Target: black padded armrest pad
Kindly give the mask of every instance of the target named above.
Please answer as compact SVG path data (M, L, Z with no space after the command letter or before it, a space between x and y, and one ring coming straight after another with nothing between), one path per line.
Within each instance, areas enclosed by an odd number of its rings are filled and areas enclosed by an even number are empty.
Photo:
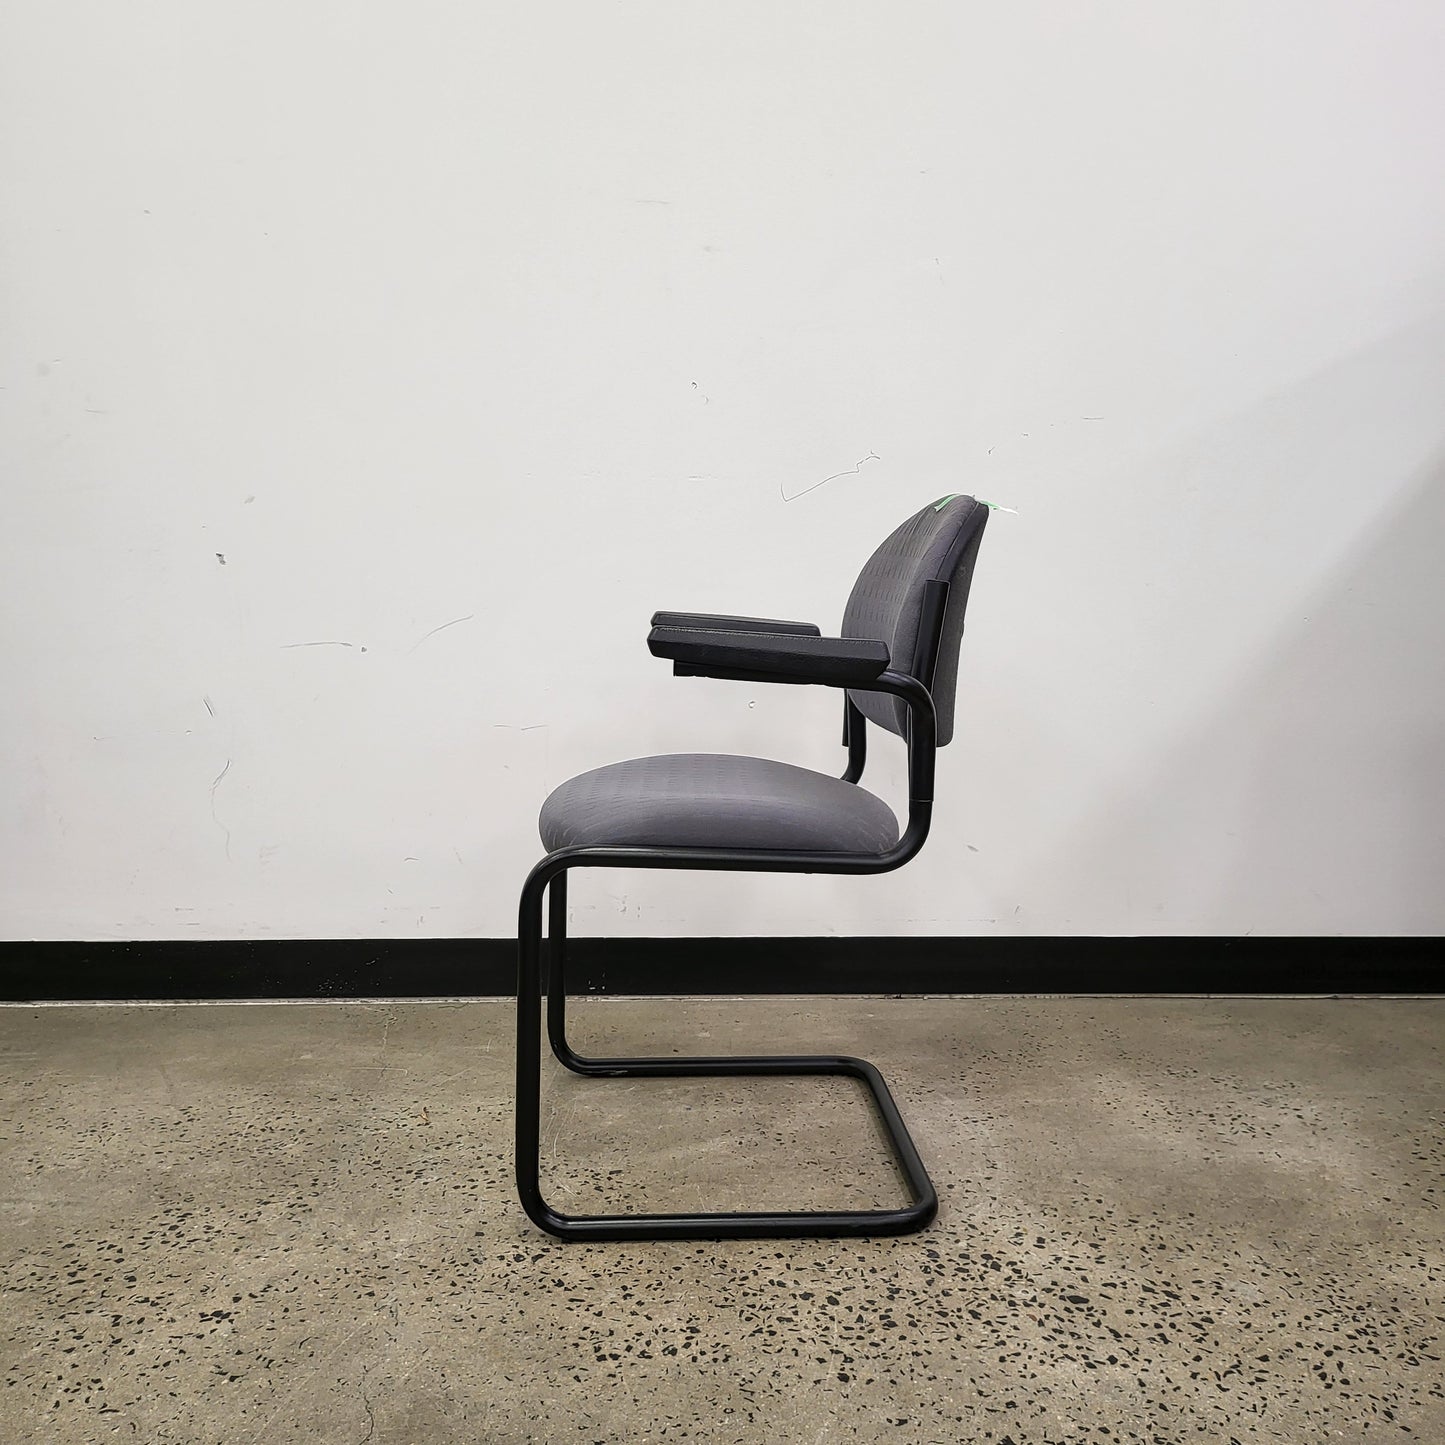
M776 676L779 681L813 682L847 686L865 686L886 671L891 657L884 642L799 635L654 626L648 637L649 650L656 656L669 659L692 675L708 675L714 668L723 676L743 675Z
M654 627L663 626L679 628L818 637L821 630L814 624L809 623L723 615L668 611L658 611L652 616L650 625Z

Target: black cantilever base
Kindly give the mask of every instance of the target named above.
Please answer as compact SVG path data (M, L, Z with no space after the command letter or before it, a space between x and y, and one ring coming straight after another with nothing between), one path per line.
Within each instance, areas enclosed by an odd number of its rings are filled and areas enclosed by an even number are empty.
M595 1059L578 1055L565 1040L565 951L566 871L561 871L548 884L547 1027L553 1053L571 1072L590 1077L681 1077L753 1075L844 1075L866 1083L913 1201L907 1207L894 1209L676 1214L565 1215L552 1208L542 1196L539 1177L540 1113L541 913L539 888L524 891L519 966L516 1143L516 1181L525 1212L538 1227L564 1240L582 1241L870 1236L900 1235L925 1228L937 1214L937 1195L885 1081L875 1066L866 1060L842 1055Z

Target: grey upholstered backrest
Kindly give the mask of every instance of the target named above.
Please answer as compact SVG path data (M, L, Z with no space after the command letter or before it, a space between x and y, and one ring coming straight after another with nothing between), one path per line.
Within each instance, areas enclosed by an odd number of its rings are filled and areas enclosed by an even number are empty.
M881 641L888 646L894 671L913 673L926 583L933 579L949 583L949 588L931 689L937 714L937 742L941 747L952 738L958 661L966 607L976 555L988 514L988 507L969 496L955 495L929 504L895 530L874 553L861 572L845 608L841 636ZM869 720L903 737L908 709L899 699L880 693L850 692L851 700ZM917 672L927 673L926 659Z

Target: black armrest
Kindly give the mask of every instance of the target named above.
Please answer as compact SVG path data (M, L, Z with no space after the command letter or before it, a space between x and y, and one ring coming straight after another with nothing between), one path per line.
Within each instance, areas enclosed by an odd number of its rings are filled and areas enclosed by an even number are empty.
M648 636L649 650L656 656L673 660L677 673L774 681L865 687L887 670L890 659L885 643L868 640L743 631L727 631L655 625Z
M658 611L652 616L650 625L678 628L818 637L821 631L816 625L808 623L722 615L667 611Z

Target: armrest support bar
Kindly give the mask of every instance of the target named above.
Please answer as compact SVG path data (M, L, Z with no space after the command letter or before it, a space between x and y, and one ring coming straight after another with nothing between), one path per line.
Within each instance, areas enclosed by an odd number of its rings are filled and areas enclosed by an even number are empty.
M654 655L673 660L675 674L775 683L812 684L888 693L900 698L909 708L908 733L910 822L906 840L907 848L916 852L927 833L934 789L936 749L936 714L930 690L915 677L890 669L887 645L876 641L769 634L716 632L658 626L649 633L648 646Z
M792 636L820 636L820 631L816 624L724 615L669 611L657 611L651 618L650 626L737 632L753 632Z
M729 631L657 625L649 632L648 645L653 655L673 660L677 671L692 675L729 676L754 675L760 680L866 688L887 669L890 659L886 644L874 641L752 631Z

